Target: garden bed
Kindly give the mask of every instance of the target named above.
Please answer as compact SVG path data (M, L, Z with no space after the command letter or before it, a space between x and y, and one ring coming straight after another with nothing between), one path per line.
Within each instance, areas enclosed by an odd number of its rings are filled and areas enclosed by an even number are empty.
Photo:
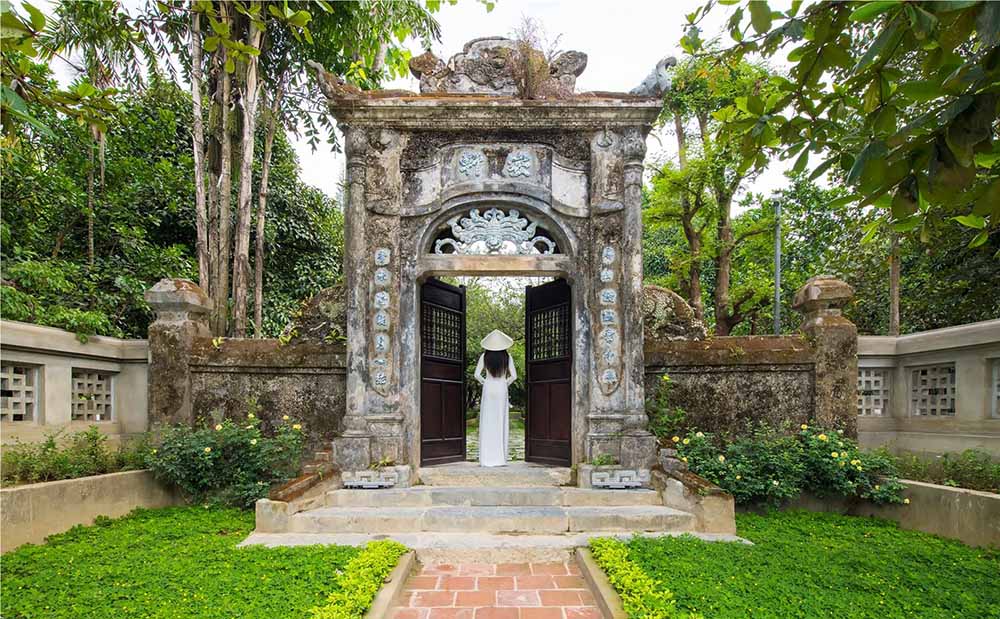
M96 527L80 527L53 537L43 546L25 546L4 556L0 615L12 618L73 618L78 619L116 617L171 618L291 617L360 617L405 549L391 542L376 542L363 549L341 546L305 546L292 548L236 547L254 527L253 512L188 507L140 511L118 520L100 519Z
M755 544L706 542L690 537L634 538L628 541L602 540L592 544L595 557L625 602L630 617L686 617L695 612L714 619L731 618L845 617L883 619L918 617L1000 617L1000 554L995 550L972 549L959 543L918 532L902 530L894 523L876 519L794 511L737 515L738 534Z

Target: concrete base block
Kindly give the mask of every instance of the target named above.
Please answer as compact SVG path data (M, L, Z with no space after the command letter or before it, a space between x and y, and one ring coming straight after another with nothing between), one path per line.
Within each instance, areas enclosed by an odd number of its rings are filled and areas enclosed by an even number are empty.
M290 516L288 503L279 501L274 501L267 499L259 499L255 506L255 531L263 533L273 533L284 532L288 530Z
M371 453L371 438L367 436L343 436L332 439L332 455L333 463L343 471L353 471L366 469L372 464Z

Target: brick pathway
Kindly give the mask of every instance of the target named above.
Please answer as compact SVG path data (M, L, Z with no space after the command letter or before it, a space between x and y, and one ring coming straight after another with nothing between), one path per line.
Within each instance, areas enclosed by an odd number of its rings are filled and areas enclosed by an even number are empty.
M522 564L501 563L497 564L442 564L425 566L409 579L399 607L391 615L392 619L601 619L600 611L594 604L594 598L575 563L544 563Z

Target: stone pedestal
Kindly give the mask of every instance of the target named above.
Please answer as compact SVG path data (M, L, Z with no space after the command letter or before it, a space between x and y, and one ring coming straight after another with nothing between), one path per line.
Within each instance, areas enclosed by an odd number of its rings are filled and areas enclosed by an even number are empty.
M846 283L833 277L820 275L809 279L796 294L792 307L804 314L804 320L801 329L814 349L815 359L815 421L824 426L842 429L848 437L857 438L857 327L842 315L842 308L853 298L854 290Z
M186 279L162 279L144 294L145 299L157 316L148 329L150 360L148 378L148 400L150 425L163 424L192 423L193 419L188 357L196 340L212 337L208 326L208 317L213 307L213 302L199 286Z

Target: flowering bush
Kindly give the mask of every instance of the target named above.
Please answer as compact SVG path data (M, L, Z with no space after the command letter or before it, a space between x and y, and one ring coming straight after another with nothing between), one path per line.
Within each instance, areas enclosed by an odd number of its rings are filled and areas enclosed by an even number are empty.
M840 431L832 431L803 424L797 434L788 435L764 426L755 427L749 435L724 444L712 435L700 432L671 438L679 454L693 471L731 493L739 504L761 503L776 504L795 498L804 490L820 496L833 494L849 497L858 497L882 503L900 503L902 486L898 481L891 461L882 454L861 452L854 441L843 437Z
M4 446L0 466L0 478L4 485L31 483L77 478L114 472L144 468L144 456L148 450L148 438L144 435L123 441L115 451L108 447L108 438L95 426L91 426L87 430L73 434L65 439L61 438L61 431L47 435L43 441L36 443L23 443L18 441L11 445Z
M158 477L176 485L194 501L215 504L249 507L257 500L266 496L271 484L282 482L295 476L299 470L304 441L301 425L285 416L274 432L273 436L265 436L261 431L255 405L251 404L250 411L245 419L238 422L228 419L205 427L176 426L165 430L158 446L149 451L148 465Z

